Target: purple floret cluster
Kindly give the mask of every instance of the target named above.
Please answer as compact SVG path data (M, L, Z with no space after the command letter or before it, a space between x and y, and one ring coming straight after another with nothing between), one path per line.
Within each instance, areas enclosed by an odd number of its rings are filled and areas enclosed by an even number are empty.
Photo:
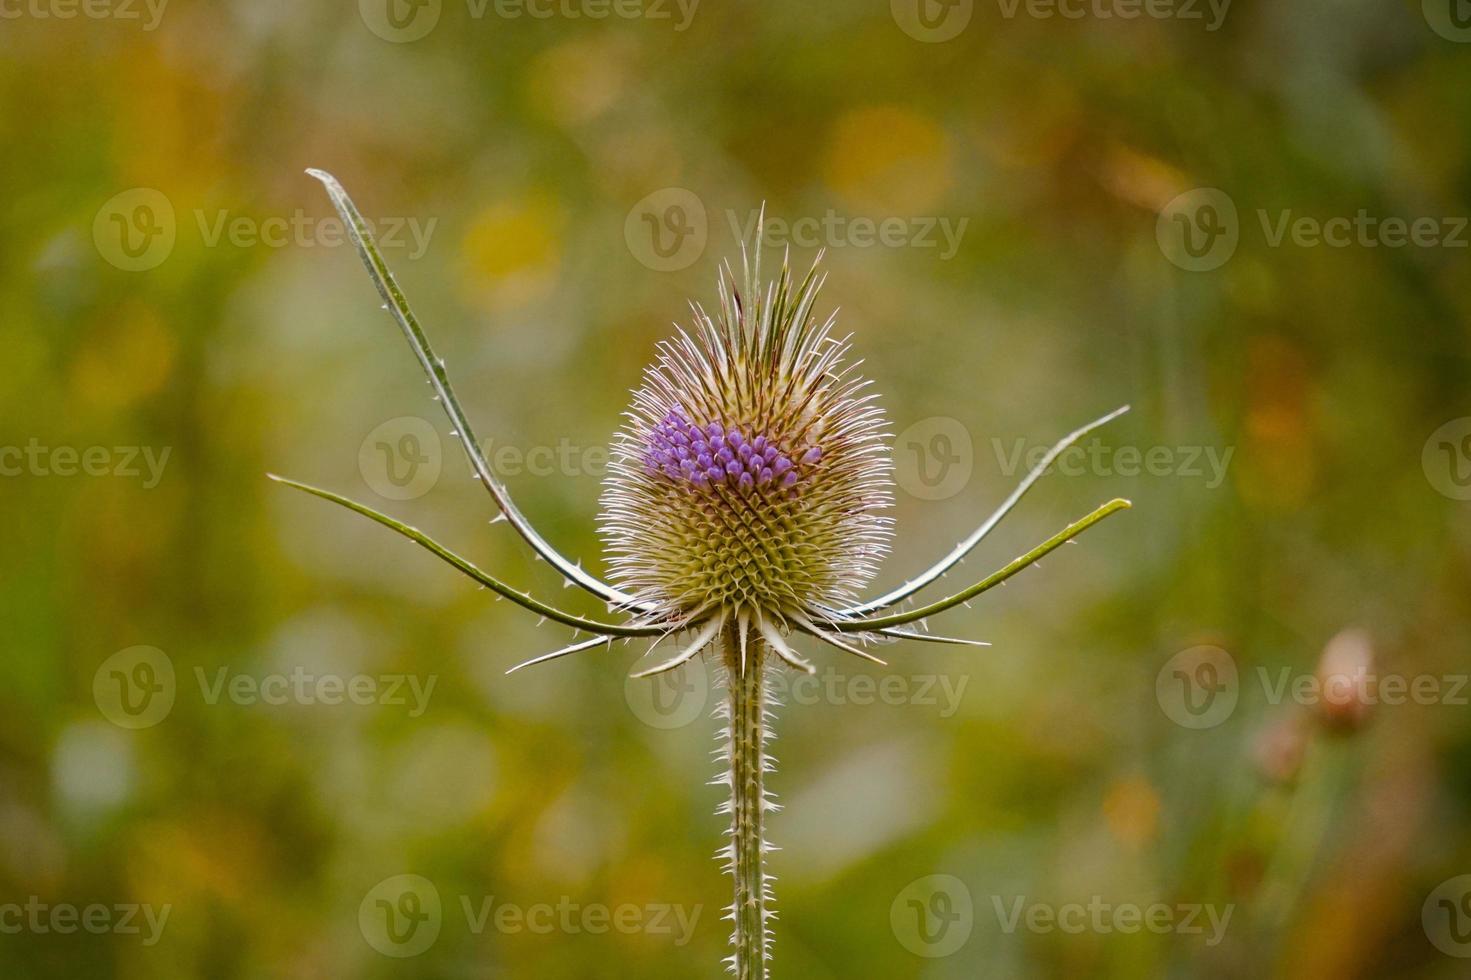
M659 473L702 489L725 483L745 491L757 486L794 487L800 478L798 466L816 464L821 458L821 449L812 445L795 461L760 433L750 437L737 426L727 430L717 421L702 427L686 420L678 411L671 409L651 431L645 465L650 473Z

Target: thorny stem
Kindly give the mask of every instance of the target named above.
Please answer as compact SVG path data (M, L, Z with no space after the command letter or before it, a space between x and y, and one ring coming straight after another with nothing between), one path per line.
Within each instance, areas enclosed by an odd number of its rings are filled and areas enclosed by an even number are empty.
M776 809L764 786L764 777L771 767L764 749L766 726L771 718L765 698L765 644L754 636L747 636L744 663L736 625L727 628L723 637L724 664L727 672L727 773L732 795L726 807L731 815L730 842L725 853L734 882L734 901L728 913L735 926L731 940L735 952L727 961L736 980L766 980L770 938L767 927L771 895L763 864L767 845L764 838L764 813Z

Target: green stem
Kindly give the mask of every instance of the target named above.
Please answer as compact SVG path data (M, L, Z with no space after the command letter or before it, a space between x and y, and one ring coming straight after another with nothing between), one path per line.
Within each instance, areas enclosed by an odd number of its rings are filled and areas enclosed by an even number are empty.
M764 682L765 645L755 637L748 637L744 665L736 626L726 629L723 641L728 697L728 759L731 788L729 869L734 879L734 900L730 913L735 926L731 942L736 949L730 961L736 980L766 980L768 952L767 906L770 896L764 872L764 813L772 807L763 784L767 763L764 747L767 712Z

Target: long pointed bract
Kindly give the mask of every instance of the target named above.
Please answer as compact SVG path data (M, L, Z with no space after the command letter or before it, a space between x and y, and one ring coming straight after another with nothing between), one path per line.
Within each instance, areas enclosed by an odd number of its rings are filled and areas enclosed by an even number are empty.
M1063 452L1085 435L1129 411L1127 404L1075 430L1059 440L1027 474L1012 492L992 514L988 516L974 532L957 544L953 550L927 570L893 591L851 607L847 612L852 615L861 615L891 607L913 595L942 576L968 555L1014 507L1031 487Z
M1038 546L974 585L956 594L925 606L882 617L838 620L833 628L842 633L859 633L904 625L950 609L1002 583L1102 520L1132 505L1128 500L1115 499L1059 532Z
M341 184L329 173L315 168L306 171L323 184L345 224L365 266L388 310L403 332L436 393L468 458L473 471L512 526L540 556L570 580L599 598L625 608L644 610L634 598L602 581L563 556L542 537L514 505L505 486L496 478L481 450L472 428L453 391L442 361L434 353L394 276L379 252L372 231Z
M538 614L572 627L606 636L649 636L663 633L668 628L654 625L628 626L590 620L562 611L513 588L432 539L419 530L385 515L365 505L329 491L269 473L270 479L337 504L364 516L408 538L484 586Z

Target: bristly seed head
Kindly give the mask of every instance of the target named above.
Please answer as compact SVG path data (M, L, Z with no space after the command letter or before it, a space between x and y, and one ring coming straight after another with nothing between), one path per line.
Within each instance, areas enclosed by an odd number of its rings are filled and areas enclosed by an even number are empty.
M616 581L673 620L749 612L776 622L816 615L849 601L872 578L891 538L891 522L878 513L893 503L884 415L863 390L869 384L842 363L849 344L832 336L833 317L818 323L812 309L821 283L816 264L796 290L785 261L776 280L761 288L758 254L754 268L744 262L744 288L738 291L725 268L720 278L720 315L713 319L695 304L694 327L661 344L616 438L599 521Z

